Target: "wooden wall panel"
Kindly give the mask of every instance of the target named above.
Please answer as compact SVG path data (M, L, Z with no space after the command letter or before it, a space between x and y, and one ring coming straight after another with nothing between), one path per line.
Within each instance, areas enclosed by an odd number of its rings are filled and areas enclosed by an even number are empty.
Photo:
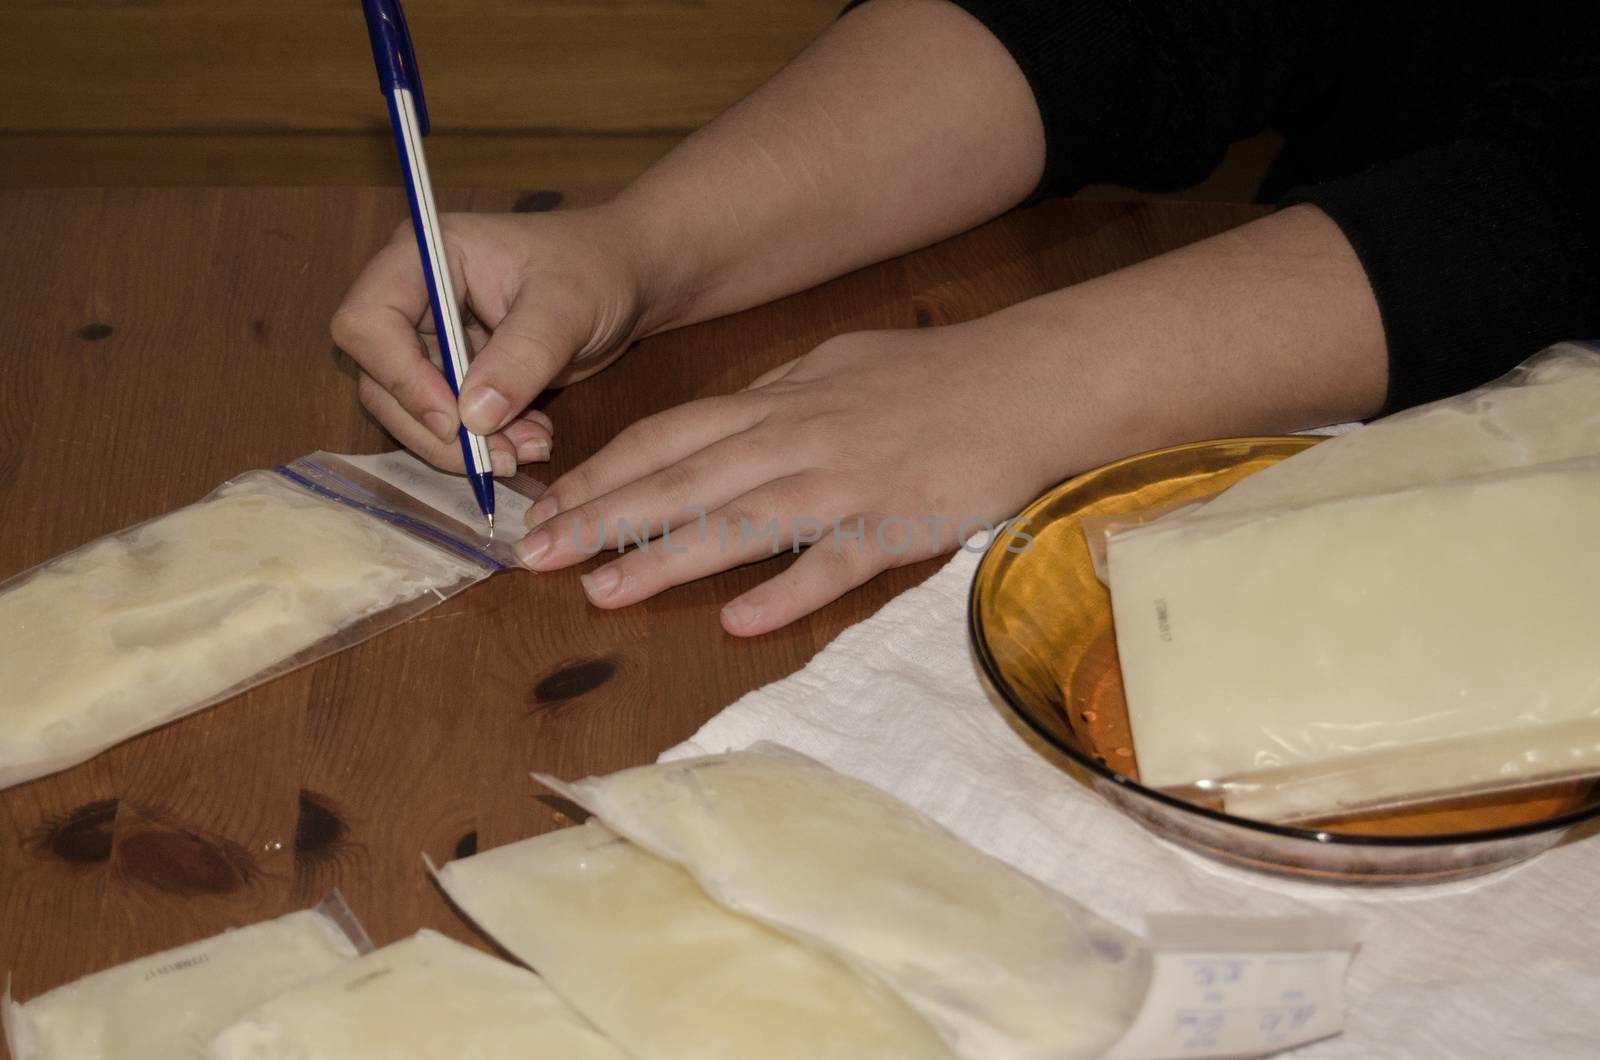
M392 183L396 176L359 5L352 0L280 0L262 5L220 0L0 0L0 185L273 183ZM842 0L410 0L406 5L428 91L439 183L518 187L569 183L615 186L772 74L828 25Z
M401 176L394 146L386 131L369 134L134 134L0 135L0 186L29 187L310 185L321 186L399 186ZM427 139L430 167L436 186L561 190L570 203L592 202L621 187L677 143L677 134L581 135L437 133Z
M283 0L260 4L223 0L148 0L136 3L11 0L0 6L5 42L0 48L0 127L8 131L172 131L363 130L385 122L360 9L355 0ZM829 22L841 4L835 0L412 0L406 4L436 126L448 130L641 131L682 130L697 126L776 70Z
M259 5L230 0L0 0L0 187L187 185L395 185L399 177L357 0L277 0ZM428 153L437 185L561 191L568 202L594 202L624 185L683 137L769 77L836 18L844 0L406 0L435 126ZM1239 144L1209 182L1173 198L1249 201L1279 143L1273 136ZM1090 188L1084 197L1128 198L1127 188Z

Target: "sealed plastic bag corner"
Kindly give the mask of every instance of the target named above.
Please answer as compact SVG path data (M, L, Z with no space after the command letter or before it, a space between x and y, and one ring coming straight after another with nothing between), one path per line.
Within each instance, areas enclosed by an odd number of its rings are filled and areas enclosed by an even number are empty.
M1182 511L1198 508L1217 493L1209 496L1170 504L1157 505L1128 512L1112 512L1082 516L1080 526L1096 577L1104 585L1110 585L1109 565L1107 557L1110 539L1117 535Z
M567 784L539 778L584 806L612 829L668 861L681 865L720 904L831 954L904 999L933 1026L959 1056L1042 1060L1098 1057L1128 1027L1144 995L1151 961L1142 941L1021 872L979 851L884 792L781 748L764 748L674 761Z
M626 1056L578 1016L533 973L425 929L415 935L357 958L264 1002L219 1032L206 1054L214 1060L621 1060Z
M1268 820L1305 821L1527 788L1600 774L1600 679L1593 666L1600 635L1600 554L1591 541L1600 502L1600 352L1566 343L1540 354L1507 377L1468 394L1414 409L1314 447L1238 483L1205 504L1109 536L1107 547L1116 634L1140 779L1149 786L1222 800L1228 812Z
M211 1037L251 1007L356 958L370 943L336 893L317 907L233 930L92 974L20 1004L6 998L2 1011L6 1039L15 1060L203 1060Z
M374 635L419 613L514 562L511 538L529 501L501 486L496 498L508 517L501 537L489 538L460 521L454 493L472 496L464 481L427 468L408 456L344 457L319 452L272 471L252 471L235 478L192 505L104 537L0 584L0 789L74 765L120 742Z

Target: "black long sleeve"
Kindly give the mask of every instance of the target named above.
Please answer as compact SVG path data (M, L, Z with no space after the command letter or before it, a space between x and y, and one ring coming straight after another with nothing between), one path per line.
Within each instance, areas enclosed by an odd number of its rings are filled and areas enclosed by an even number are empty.
M1368 275L1383 318L1390 359L1389 411L1459 392L1491 379L1554 340L1600 336L1600 5L1569 3L1360 2L1356 0L1065 0L953 0L981 21L1010 51L1032 87L1046 131L1046 168L1034 197L1071 194L1088 183L1107 182L1148 190L1175 190L1203 180L1233 141L1272 127L1283 133L1286 147L1275 176L1294 178L1281 204L1312 203L1330 215L1349 239Z

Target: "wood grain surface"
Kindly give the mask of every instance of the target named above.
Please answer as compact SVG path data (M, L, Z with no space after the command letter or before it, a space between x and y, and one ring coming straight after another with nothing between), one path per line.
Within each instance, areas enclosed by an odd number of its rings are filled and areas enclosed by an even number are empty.
M549 575L510 571L377 638L120 746L72 770L0 792L0 976L10 969L21 1000L111 964L314 903L337 886L380 945L427 926L485 945L447 906L422 865L549 830L560 820L527 776L532 769L572 777L648 762L744 692L794 671L833 636L936 569L933 562L892 572L795 626L753 641L727 637L718 626L719 605L772 572L780 559L694 583L617 613L587 606L575 570ZM193 501L238 471L273 466L315 449L366 453L391 446L358 406L351 367L327 337L327 321L346 285L404 214L399 191L346 189L0 191L0 356L0 577L7 577L93 538ZM643 413L729 390L843 330L944 324L1113 269L1258 216L1258 208L1189 204L1054 203L1011 215L970 234L763 308L649 339L610 370L542 402L557 426L553 473L571 466ZM537 204L532 197L498 192L442 194L446 208L492 210Z

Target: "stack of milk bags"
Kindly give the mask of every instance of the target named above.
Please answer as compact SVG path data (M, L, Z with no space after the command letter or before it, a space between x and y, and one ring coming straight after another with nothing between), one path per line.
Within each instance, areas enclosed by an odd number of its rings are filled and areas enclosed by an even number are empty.
M351 918L319 908L228 933L87 977L21 1004L6 1001L5 1025L14 1060L358 1060L399 1057L549 1060L946 1060L988 1058L1071 1060L1103 1055L1133 1022L1151 981L1151 951L1139 938L965 843L892 797L781 748L766 747L634 769L569 785L545 781L595 815L589 822L448 863L435 877L462 912L538 975L428 931L375 951Z

